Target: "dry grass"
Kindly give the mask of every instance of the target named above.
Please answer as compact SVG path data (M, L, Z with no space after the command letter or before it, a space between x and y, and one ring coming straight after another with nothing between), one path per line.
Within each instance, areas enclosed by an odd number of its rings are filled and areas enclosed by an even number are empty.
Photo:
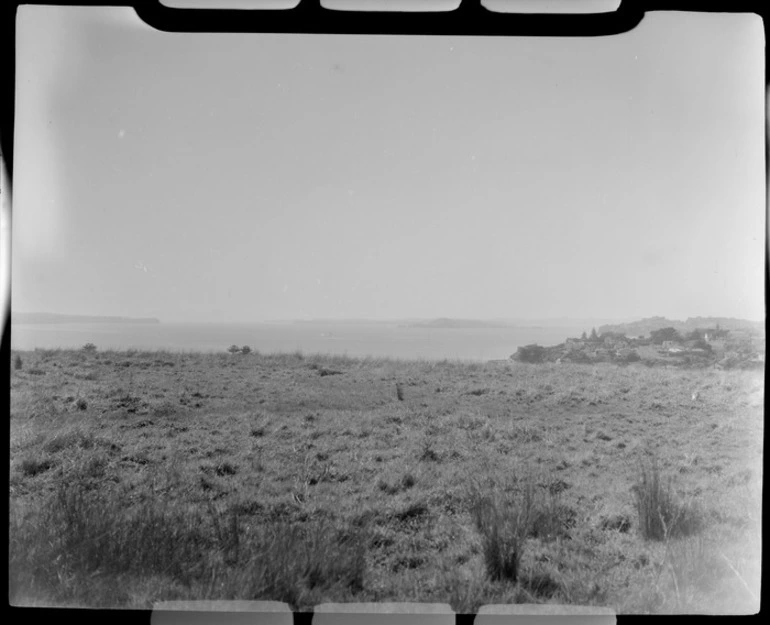
M672 484L661 475L657 463L653 461L646 464L640 464L638 482L632 487L635 497L641 535L646 539L659 540L667 540L697 534L704 525L703 515L694 502L681 502L676 496Z
M536 516L535 486L530 479L521 484L515 484L510 491L502 491L496 488L481 488L476 486L472 493L470 506L476 526L482 538L484 560L488 576L493 580L509 580L515 583L519 576L519 566L523 552L525 540L530 533Z
M285 523L279 519L257 524L244 520L236 506L225 511L209 501L209 505L190 508L149 499L128 508L114 493L103 494L90 484L91 472L86 467L78 482L61 483L39 514L14 506L11 516L11 595L16 598L38 594L57 602L105 606L136 602L130 591L144 579L160 580L154 598L185 593L202 599L217 598L267 597L290 603L297 609L325 596L342 599L363 587L365 537L361 531L342 528L323 518L303 523ZM124 580L128 585L119 589L118 580Z
M748 613L758 608L764 385L760 372L664 369L641 366L484 364L453 361L406 362L303 354L213 354L71 350L42 350L17 354L24 364L11 372L10 585L12 604L147 607L160 599L277 599L304 610L323 601L449 601L458 611L474 611L483 603L546 602L606 605L627 613L703 611Z

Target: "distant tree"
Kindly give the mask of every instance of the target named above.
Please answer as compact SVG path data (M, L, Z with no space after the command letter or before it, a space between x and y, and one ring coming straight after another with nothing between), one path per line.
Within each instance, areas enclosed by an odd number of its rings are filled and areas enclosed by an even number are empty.
M712 329L708 329L707 332L711 338L726 338L730 335L730 330L720 329L719 324L716 324L716 328Z
M672 327L668 327L657 330L650 331L650 337L653 344L661 344L665 341L681 341L682 337L676 329Z
M704 336L704 330L700 329L696 329L686 334L686 339L689 340L698 340L703 338Z
M583 331L581 335L581 340L585 340L587 339L587 335L585 331Z
M251 349L248 345L244 345L241 349L241 353L245 354L249 354L252 350Z
M232 354L240 353L241 349L239 346L233 344L229 347L227 351Z
M536 344L532 344L523 347L519 347L516 353L511 357L516 361L529 363L538 363L543 362L546 354L546 349L543 347Z
M593 341L598 341L599 339L599 337L595 328L596 327L593 327L590 336L590 340Z
M712 346L702 338L692 339L695 341L692 346L693 348L702 349L708 351L712 351Z
M91 343L86 343L82 348L83 351L90 353L96 352L97 348L95 344Z

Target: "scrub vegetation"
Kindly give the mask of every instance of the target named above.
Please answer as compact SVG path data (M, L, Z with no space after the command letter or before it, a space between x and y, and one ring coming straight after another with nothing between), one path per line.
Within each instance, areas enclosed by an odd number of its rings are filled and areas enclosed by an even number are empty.
M258 599L286 601L297 611L328 601L417 601L450 603L457 612L471 613L488 603L562 603L607 606L621 613L753 613L759 608L763 415L763 371L652 368L637 364L547 364L409 361L302 354L263 354L253 351L212 354L97 350L44 350L12 353L10 437L10 600L13 605L69 605L149 608L154 601L188 599Z

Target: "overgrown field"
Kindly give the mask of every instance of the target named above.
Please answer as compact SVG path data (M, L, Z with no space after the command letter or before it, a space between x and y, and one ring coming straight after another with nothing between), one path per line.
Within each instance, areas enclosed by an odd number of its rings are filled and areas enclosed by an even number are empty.
M158 599L269 599L289 602L296 611L327 601L404 601L449 602L457 612L471 613L485 603L567 603L608 606L622 613L674 612L749 613L758 610L761 538L761 467L764 389L762 372L658 369L641 366L394 361L294 354L189 354L134 352L38 351L11 355L10 595L12 604L148 607Z

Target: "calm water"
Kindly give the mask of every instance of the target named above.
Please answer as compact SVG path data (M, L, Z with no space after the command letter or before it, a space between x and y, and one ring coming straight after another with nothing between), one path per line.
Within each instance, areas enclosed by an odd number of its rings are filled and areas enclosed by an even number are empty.
M574 327L538 327L463 329L413 328L382 324L287 324L266 323L244 324L201 324L163 323L156 325L102 324L45 324L35 325L13 324L12 329L12 348L23 350L42 348L79 348L89 341L101 349L158 349L184 351L224 352L232 344L249 346L262 352L282 352L300 350L306 354L317 353L346 354L350 356L379 356L408 359L453 359L484 360L508 358L520 346L535 343L549 345L561 343L569 336L577 336L585 329Z

